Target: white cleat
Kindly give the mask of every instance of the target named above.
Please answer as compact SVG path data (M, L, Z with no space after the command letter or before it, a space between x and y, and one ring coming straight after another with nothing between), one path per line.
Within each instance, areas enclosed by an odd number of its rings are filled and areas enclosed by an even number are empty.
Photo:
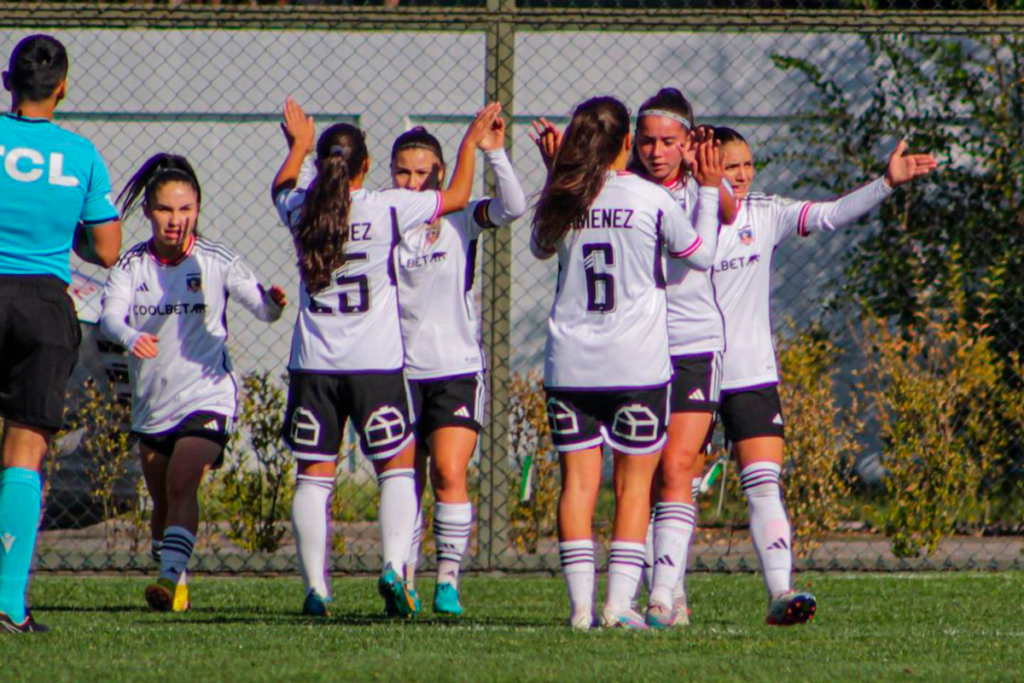
M594 625L594 616L589 612L579 612L572 615L569 622L572 629L580 631L589 631Z

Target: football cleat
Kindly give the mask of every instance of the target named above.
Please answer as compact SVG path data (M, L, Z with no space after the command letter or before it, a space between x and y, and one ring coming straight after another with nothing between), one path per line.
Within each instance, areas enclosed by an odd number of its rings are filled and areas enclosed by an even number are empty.
M648 627L643 617L634 610L628 608L624 611L618 612L611 611L608 607L605 607L601 614L600 621L600 625L605 628L617 628L631 630L648 630Z
M667 629L675 625L675 615L673 609L656 602L653 602L648 605L645 617L645 624L652 629L662 630Z
M395 571L388 562L378 582L378 592L384 598L385 606L385 614L388 616L409 619L415 615L418 609L418 600L409 591L403 579Z
M690 625L690 618L691 612L687 604L687 600L685 596L675 598L673 606L674 617L671 626L676 627L685 627Z
M573 630L588 631L595 626L595 620L593 616L590 612L579 612L571 616L569 622L570 626Z
M464 609L460 603L458 589L452 583L441 583L436 585L433 604L433 611L439 614L455 616L460 616L464 613Z
M310 590L305 597L302 609L303 616L326 617L330 616L327 605L330 601L330 598L323 598L313 590Z
M810 593L790 591L771 600L769 604L766 620L766 624L771 625L785 626L802 624L813 620L816 612L816 600Z
M179 613L188 611L190 607L188 587L187 583L181 581L176 585L169 579L162 577L145 589L145 598L151 609L161 612L173 611Z
M7 614L0 612L0 632L19 633L42 633L49 632L50 628L34 620L29 610L26 609L26 617L20 624L13 621Z

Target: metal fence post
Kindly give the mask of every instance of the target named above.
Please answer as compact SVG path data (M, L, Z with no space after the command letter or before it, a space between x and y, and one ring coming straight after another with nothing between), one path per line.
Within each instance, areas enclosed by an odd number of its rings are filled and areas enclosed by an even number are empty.
M487 232L483 242L482 336L487 362L489 406L481 442L481 484L478 510L479 532L479 567L486 569L499 569L499 558L508 545L510 468L508 434L508 385L510 378L511 271L512 249L510 227L504 226ZM501 13L515 10L515 0L488 0L486 79L487 100L501 102L508 132L506 146L511 152L514 74L515 29L513 23L502 20ZM495 177L489 172L486 181L487 192L491 195L496 191Z

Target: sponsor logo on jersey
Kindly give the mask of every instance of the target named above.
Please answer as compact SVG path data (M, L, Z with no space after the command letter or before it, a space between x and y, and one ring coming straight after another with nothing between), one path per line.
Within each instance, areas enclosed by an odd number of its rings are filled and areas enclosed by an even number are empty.
M706 398L703 392L700 388L697 388L689 394L688 398L693 401L706 401Z
M54 152L49 154L48 162L41 152L27 147L16 147L6 152L4 147L0 145L0 157L3 157L3 169L7 176L15 181L26 183L33 183L43 178L45 167L47 177L46 182L51 185L62 187L79 187L79 181L77 177L64 175L63 171L64 159L64 153Z
M776 425L783 425L783 420L780 413L779 415L778 412L773 419L772 423Z
M739 229L738 234L741 243L748 246L754 243L754 234L752 226L748 224Z
M464 405L452 413L456 416L464 418L472 418L468 410L467 406Z
M139 316L195 314L205 314L208 306L204 303L193 304L187 303L179 303L175 304L163 304L155 305L137 304L133 305L132 310L133 314Z
M3 536L0 538L0 542L2 542L5 552L9 553L11 548L16 540L16 537L12 535L8 532L5 532Z
M196 293L202 291L202 282L200 272L186 275L186 285L189 292Z
M760 254L754 254L748 257L737 257L727 260L722 260L714 270L721 271L736 270L751 266L759 262L760 258Z
M418 256L407 260L405 267L408 269L413 269L422 267L430 264L443 263L447 260L447 252L439 251L428 255Z
M137 287L136 291L139 292L149 292L149 288L145 282L143 282Z
M574 410L564 403L555 398L550 398L547 403L547 413L552 432L556 434L570 435L579 433L578 419Z
M385 405L371 414L364 425L364 433L368 447L382 447L394 444L402 440L406 434L406 419L402 412L393 406Z
M615 415L612 426L612 433L621 438L633 441L657 441L658 435L659 419L647 406L637 403L620 408Z

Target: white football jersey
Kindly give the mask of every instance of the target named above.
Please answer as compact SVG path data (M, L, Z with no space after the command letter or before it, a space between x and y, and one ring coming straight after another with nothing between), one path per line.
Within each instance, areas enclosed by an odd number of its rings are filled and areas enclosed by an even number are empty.
M556 249L559 262L558 286L549 318L545 365L545 387L563 389L635 388L665 386L671 378L666 312L664 249L676 258L686 258L697 267L709 268L714 252L716 218L711 225L710 244L700 237L673 197L663 188L626 172L612 173L581 223L568 232ZM556 252L544 253L533 238L531 244L536 256L549 257ZM712 202L717 215L717 194Z
M880 179L836 200L828 202L801 201L752 192L738 202L738 214L735 223L721 228L712 278L718 303L725 316L726 342L722 391L735 390L779 382L770 309L771 262L776 246L793 233L805 236L817 231L832 231L861 217L884 200L893 191Z
M438 223L421 225L405 233L398 252L401 322L405 348L406 375L411 379L434 379L481 372L483 367L475 302L472 290L476 268L477 246L481 230L510 224L526 212L526 198L504 149L484 151L484 155L497 180L498 197L472 201L465 210L442 217Z
M200 238L194 240L180 261L173 263L160 262L144 241L125 252L109 274L104 290L101 328L104 334L130 350L143 332L159 338L157 358L143 360L129 354L128 363L132 389L132 427L136 432L154 434L173 428L193 411L210 411L234 419L237 406L237 388L226 346L228 334L224 309L230 296L263 321L272 322L280 317L282 309L267 296L253 273L237 255L221 244Z
M724 317L716 301L711 272L692 269L679 259L669 259L666 272L667 288L667 312L670 350L671 356L711 353L723 351L725 347L725 326ZM699 206L700 186L693 177L666 187L692 222L696 225ZM706 191L718 195L718 189L710 188Z
M346 262L332 274L333 284L311 296L305 286L301 285L300 307L294 330L289 370L299 371L343 373L353 372L391 371L403 368L404 352L399 320L395 252L404 233L426 222L433 222L441 211L441 194L437 192L415 192L404 190L371 191L361 188L352 192L348 225L350 232L345 244ZM303 188L281 191L275 200L281 218L292 231L297 226L306 194Z

